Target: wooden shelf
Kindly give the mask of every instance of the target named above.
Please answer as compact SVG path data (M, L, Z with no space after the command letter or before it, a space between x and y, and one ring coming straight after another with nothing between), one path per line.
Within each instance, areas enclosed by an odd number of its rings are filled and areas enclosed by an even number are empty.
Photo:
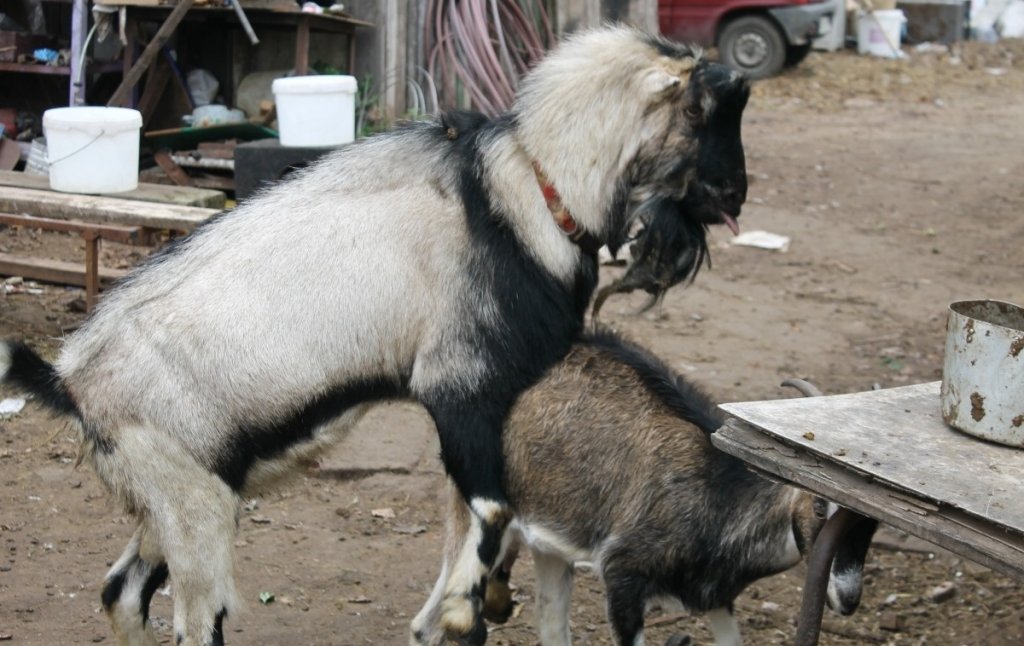
M0 62L0 72L11 72L50 75L63 76L70 76L72 69L68 66L54 66L39 64L13 63L11 62Z

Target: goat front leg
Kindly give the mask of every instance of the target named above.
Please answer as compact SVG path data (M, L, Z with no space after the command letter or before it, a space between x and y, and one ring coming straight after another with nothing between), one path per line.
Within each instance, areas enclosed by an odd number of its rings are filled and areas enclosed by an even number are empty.
M502 540L511 516L503 485L504 465L501 442L501 428L508 406L495 406L493 402L478 401L442 402L427 405L439 432L442 459L448 473L472 512L457 558L452 562L442 604L441 623L449 637L463 643L477 645L485 643L487 634L482 614L484 596L489 578L501 555Z
M537 603L536 612L539 637L542 646L570 646L571 640L569 621L571 594L573 582L573 566L558 556L547 554L534 550L533 555L535 567L537 592Z
M446 640L440 625L441 615L441 605L444 599L451 564L457 560L462 550L469 527L472 514L450 479L445 486L447 503L446 527L441 571L427 601L410 624L410 646L438 646Z

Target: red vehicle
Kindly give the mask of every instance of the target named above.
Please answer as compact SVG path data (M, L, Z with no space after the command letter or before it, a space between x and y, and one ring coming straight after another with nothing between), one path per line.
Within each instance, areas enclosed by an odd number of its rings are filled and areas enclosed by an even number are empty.
M705 45L714 45L718 48L721 61L755 79L771 76L777 73L785 66L798 64L809 53L813 39L826 33L831 29L831 17L835 6L824 0L659 0L659 23L662 34L673 39Z

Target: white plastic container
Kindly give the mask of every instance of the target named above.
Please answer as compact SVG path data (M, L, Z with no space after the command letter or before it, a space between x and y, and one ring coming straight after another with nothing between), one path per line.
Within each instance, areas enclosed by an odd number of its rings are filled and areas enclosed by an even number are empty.
M335 75L280 78L273 81L272 88L276 102L280 141L283 146L331 146L352 142L355 138L355 99L357 85L355 77Z
M858 53L890 58L902 58L902 53L900 49L903 25L907 22L904 13L899 9L892 10L878 10L870 12L858 12L857 27L857 33Z
M46 139L50 186L55 191L82 193L114 193L132 191L138 186L139 134L142 123L141 112L132 109L109 107L69 107L46 110L42 119Z
M992 300L954 302L949 307L941 398L943 419L949 424L967 433L1007 445L1024 448L1024 308L1010 303Z

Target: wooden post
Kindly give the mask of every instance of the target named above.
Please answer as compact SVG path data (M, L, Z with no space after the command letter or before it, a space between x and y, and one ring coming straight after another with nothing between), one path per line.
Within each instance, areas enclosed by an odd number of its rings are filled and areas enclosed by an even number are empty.
M296 31L295 75L299 76L308 75L309 57L310 27L310 19L308 14L303 14L298 17Z
M115 91L108 102L107 106L118 106L123 104L139 81L176 29L195 0L180 0L174 8L123 79L120 85Z
M154 155L154 159L160 167L177 186L190 186L192 185L189 177L185 171L176 163L171 159L171 157L168 150L159 150Z
M93 229L87 229L82 231L82 236L85 241L86 252L85 269L86 311L88 312L92 310L96 303L99 289L99 244L100 238L97 231Z

